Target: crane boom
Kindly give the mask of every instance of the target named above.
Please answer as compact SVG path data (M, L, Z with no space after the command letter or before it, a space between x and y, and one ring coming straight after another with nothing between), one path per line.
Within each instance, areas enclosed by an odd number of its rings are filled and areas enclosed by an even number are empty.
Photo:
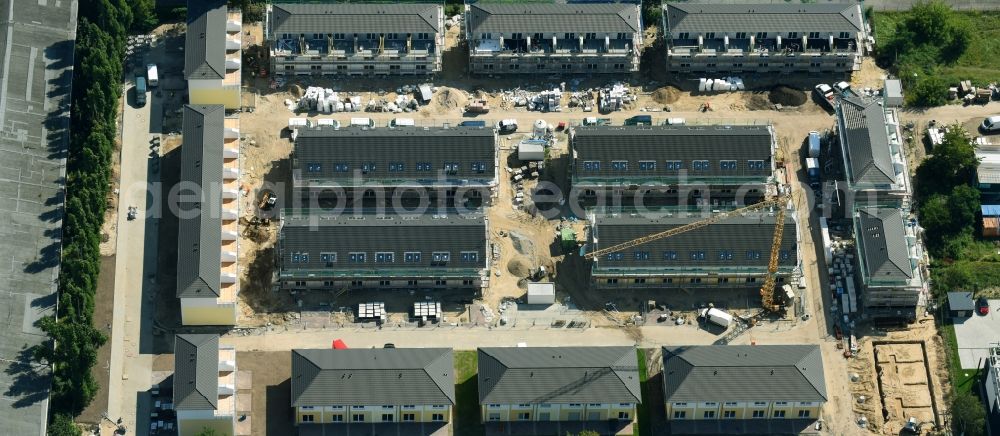
M585 258L592 259L608 253L613 253L654 241L690 231L707 226L734 216L768 207L782 203L787 198L783 196L779 196L758 203L729 211L720 213L704 219L660 232L648 235L602 249L595 250L584 255ZM777 221L782 223L784 214L783 208L779 207L781 220ZM778 235L778 241L780 246L780 235ZM776 271L776 260L772 259L775 264Z
M784 227L785 207L779 207L777 211L774 231L768 266L768 272L760 291L761 295L762 306L767 310L773 312L778 311L779 307L774 301L774 291L780 254L780 248L783 237Z

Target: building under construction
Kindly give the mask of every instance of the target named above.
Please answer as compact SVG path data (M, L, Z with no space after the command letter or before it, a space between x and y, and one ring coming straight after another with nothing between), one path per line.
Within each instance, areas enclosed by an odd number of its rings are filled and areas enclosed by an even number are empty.
M862 298L865 315L869 318L915 319L917 305L922 303L919 298L926 285L920 266L920 261L923 256L923 249L920 243L916 224L908 222L900 209L892 208L860 208L854 212L854 227L857 249L858 279L864 290Z
M366 4L288 4L268 4L265 34L269 44L272 72L276 75L423 75L441 71L444 41L442 4L392 4L388 3Z
M527 3L507 4L471 2L466 8L466 40L469 45L470 72L477 74L494 74L613 73L626 74L638 71L643 37L639 2L598 2L551 4Z
M634 205L632 198L639 196L650 200L667 199L677 204L700 204L721 205L753 203L764 196L765 187L774 170L774 151L776 146L773 128L768 125L708 125L704 126L582 126L573 128L571 140L573 161L571 169L573 187L583 199L594 199L596 203L618 200Z
M763 211L733 216L705 226L668 237L656 239L616 252L604 253L594 258L591 270L592 286L602 289L653 288L692 288L707 287L730 288L759 288L767 276L776 225L774 214ZM590 251L595 251L703 220L706 216L700 213L670 213L659 211L654 216L622 215L594 215L590 217ZM785 282L801 262L797 249L798 233L794 214L787 213L784 220L784 228L778 252L777 284Z

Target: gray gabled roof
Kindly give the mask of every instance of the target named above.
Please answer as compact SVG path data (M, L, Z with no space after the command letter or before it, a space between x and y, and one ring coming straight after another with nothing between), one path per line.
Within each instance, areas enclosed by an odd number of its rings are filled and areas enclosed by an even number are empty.
M365 405L455 405L453 355L451 348L377 348L373 349L292 349L291 406Z
M882 185L896 183L895 174L892 162L883 106L876 101L866 101L854 97L842 98L837 110L838 119L842 133L841 142L846 145L850 182Z
M726 268L735 270L748 267L767 268L775 225L775 217L766 213L729 218L701 228L653 241L621 251L621 259L604 256L596 260L595 271L624 268L681 269L704 268ZM593 249L608 247L704 219L700 214L676 214L672 216L651 217L631 216L598 216L593 231L598 240ZM786 213L785 226L780 252L787 255L778 261L781 267L791 267L797 263L796 244L796 224L790 213ZM694 258L692 253L704 252L704 259ZM649 257L637 254L647 252ZM667 256L669 251L676 256Z
M283 274L311 270L333 273L340 271L409 271L429 276L448 269L466 269L473 271L485 268L487 240L485 218L481 215L449 215L444 217L431 215L345 215L297 215L284 217L280 235L281 241L280 263ZM432 252L450 252L450 260L443 265L434 266ZM393 252L393 262L376 263L376 252ZM350 262L349 254L355 252L366 253L365 263ZM421 252L419 261L406 262L404 252ZM476 260L463 260L462 251L476 252ZM322 253L332 253L336 257L328 263L322 259ZM308 259L304 261L298 253L307 253Z
M800 34L811 32L853 32L857 32L863 30L861 10L857 4L727 4L681 3L671 2L667 4L665 11L670 34L675 34L684 32L692 34L712 32L718 33L733 32L745 32L749 34L764 32L774 35L796 32Z
M219 354L219 336L215 334L177 334L175 338L174 357L175 361L174 378L174 407L178 410L217 410L218 398Z
M187 28L185 34L185 79L221 79L225 77L227 4L225 0L188 0L187 13Z
M573 164L574 178L592 181L631 178L665 179L678 177L682 171L668 169L665 160L682 161L683 171L688 179L711 178L747 178L763 180L771 174L771 164L772 132L768 126L717 126L583 126L574 128L572 145L575 156ZM694 170L693 160L709 160L708 170ZM639 169L641 160L657 161L654 170ZM720 160L736 160L736 169L721 169ZM749 169L748 160L761 160L765 162L761 169ZM612 167L612 161L628 160L626 171ZM600 161L600 168L596 170L586 168L585 161Z
M725 345L710 345L706 346L669 346L663 348L663 363L664 397L666 402L782 401L826 401L827 397L821 351L818 345L767 345L747 346Z
M442 13L441 4L327 4L273 4L270 18L270 35L290 34L339 33L353 34L378 33L439 33Z
M480 404L517 404L522 403L543 404L592 403L641 403L637 356L634 347L492 347L478 349L478 381Z
M973 295L971 292L962 291L960 292L948 292L947 294L948 304L951 311L970 311L974 309L975 305Z
M858 231L856 236L861 253L862 265L869 278L876 280L882 279L903 280L911 279L913 273L909 259L909 254L902 212L898 209L880 208L867 208L858 210L857 221Z
M221 279L221 242L222 234L221 219L222 183L224 136L224 107L220 105L185 105L183 120L183 143L181 149L181 172L180 181L186 188L180 194L195 197L196 201L180 202L178 206L182 214L178 221L177 285L176 296L182 298L215 298L220 295ZM200 193L190 190L200 188Z
M588 4L584 3L564 4L541 4L521 3L519 4L472 4L467 14L470 33L477 37L482 33L492 33L508 35L515 32L528 34L539 33L558 33L571 32L580 35L593 32L614 34L619 33L633 34L640 31L640 16L637 5L625 3L606 3Z
M368 129L360 127L351 127L336 129L331 126L300 129L295 143L294 156L303 179L337 180L342 185L354 186L355 182L380 181L387 185L395 185L421 180L431 183L449 182L454 183L463 180L493 181L495 177L495 148L496 136L492 129L462 127L452 128L435 127L431 128L409 127L390 129ZM453 174L444 174L444 163L458 163L458 171ZM371 163L375 165L374 171L362 174L362 164ZM418 170L419 163L430 164L430 170ZM347 165L347 171L337 171L337 165ZM482 164L481 169L473 169L473 163ZM315 171L309 171L310 165L318 165ZM402 169L391 167L401 163Z

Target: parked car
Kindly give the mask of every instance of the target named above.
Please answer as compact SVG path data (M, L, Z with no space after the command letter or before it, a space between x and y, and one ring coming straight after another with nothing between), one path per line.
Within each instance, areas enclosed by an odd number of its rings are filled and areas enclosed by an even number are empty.
M976 307L978 315L987 315L989 312L989 304L987 298L980 297L976 302Z
M996 115L985 118L979 129L984 133L1000 132L1000 115Z

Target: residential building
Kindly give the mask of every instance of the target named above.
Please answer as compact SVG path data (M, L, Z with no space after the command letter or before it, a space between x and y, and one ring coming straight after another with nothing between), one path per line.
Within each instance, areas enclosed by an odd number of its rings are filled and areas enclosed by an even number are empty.
M911 186L902 140L898 115L895 109L884 107L879 100L870 100L854 96L849 96L840 99L836 106L837 134L843 155L847 191L850 198L848 204L856 203L861 205L902 207L908 209Z
M466 6L466 40L469 45L470 72L476 74L627 73L638 71L643 35L639 2L597 2L562 4L491 4L475 2Z
M349 4L345 3L303 4L281 3L267 5L266 38L269 44L273 75L285 75L348 74L353 75L396 74L428 74L441 71L444 42L443 4L397 4L372 2L372 4Z
M180 301L182 325L235 325L237 318L237 297L239 290L239 187L240 160L239 155L239 118L226 117L223 105L188 105L184 107L180 179L178 194L178 220L176 294Z
M179 334L175 336L174 357L173 395L179 436L194 436L202 434L205 429L213 430L219 436L235 436L236 400L236 352L233 347L220 345L218 334Z
M926 283L919 261L923 256L923 248L919 241L916 224L908 219L900 209L886 208L859 208L854 213L854 222L857 251L858 280L862 287L862 299L865 315L871 318L892 318L915 319L917 306L922 303L921 299Z
M498 134L492 129L469 127L412 127L382 128L348 127L337 129L329 126L300 129L296 139L292 162L293 184L297 193L296 198L313 198L355 200L374 200L379 204L385 204L396 198L417 199L445 198L463 203L488 201L497 184L498 172L496 144Z
M575 192L583 198L637 196L647 199L663 197L675 199L681 204L703 201L752 203L763 196L766 184L774 171L774 152L776 145L773 128L768 125L711 125L707 126L580 126L572 129L571 142L573 156L571 179Z
M191 105L223 105L230 110L239 109L241 105L241 77L242 13L237 9L228 9L226 0L188 0L187 14L187 29L185 33L185 58L184 77L188 85L188 100Z
M986 416L986 435L995 435L1000 433L1000 344L994 344L990 349L990 354L983 364L983 368L982 375L979 380L980 397L985 404Z
M672 73L766 74L775 73L841 74L859 70L869 38L860 3L832 4L714 4L669 2L664 6L663 27L666 31L667 55L667 70Z
M445 423L451 421L451 409L455 403L453 354L450 348L374 348L370 349L292 349L291 406L294 410L294 422L303 430L305 426L332 423Z
M478 349L478 388L482 421L487 424L526 421L536 422L583 421L595 422L620 421L623 426L635 419L636 405L641 403L640 382L635 347L596 347L487 347Z
M282 218L278 252L279 277L284 288L297 290L314 289L400 288L404 289L453 288L479 290L490 263L487 247L488 221L482 214L469 213L450 215L394 215L324 214L287 215Z
M748 346L726 345L670 346L663 348L663 383L666 418L671 432L678 434L799 434L792 428L803 428L819 418L827 395L821 351L818 345L764 345Z
M774 233L776 216L768 213L750 213L743 216L732 217L706 226L595 258L591 270L591 282L594 287L605 289L620 289L677 287L681 288L706 287L739 288L759 287L766 278ZM654 216L592 215L590 233L591 252L695 222L707 218L703 213L669 212L658 211ZM785 213L784 229L779 253L778 284L784 282L799 265L797 224L793 213Z

